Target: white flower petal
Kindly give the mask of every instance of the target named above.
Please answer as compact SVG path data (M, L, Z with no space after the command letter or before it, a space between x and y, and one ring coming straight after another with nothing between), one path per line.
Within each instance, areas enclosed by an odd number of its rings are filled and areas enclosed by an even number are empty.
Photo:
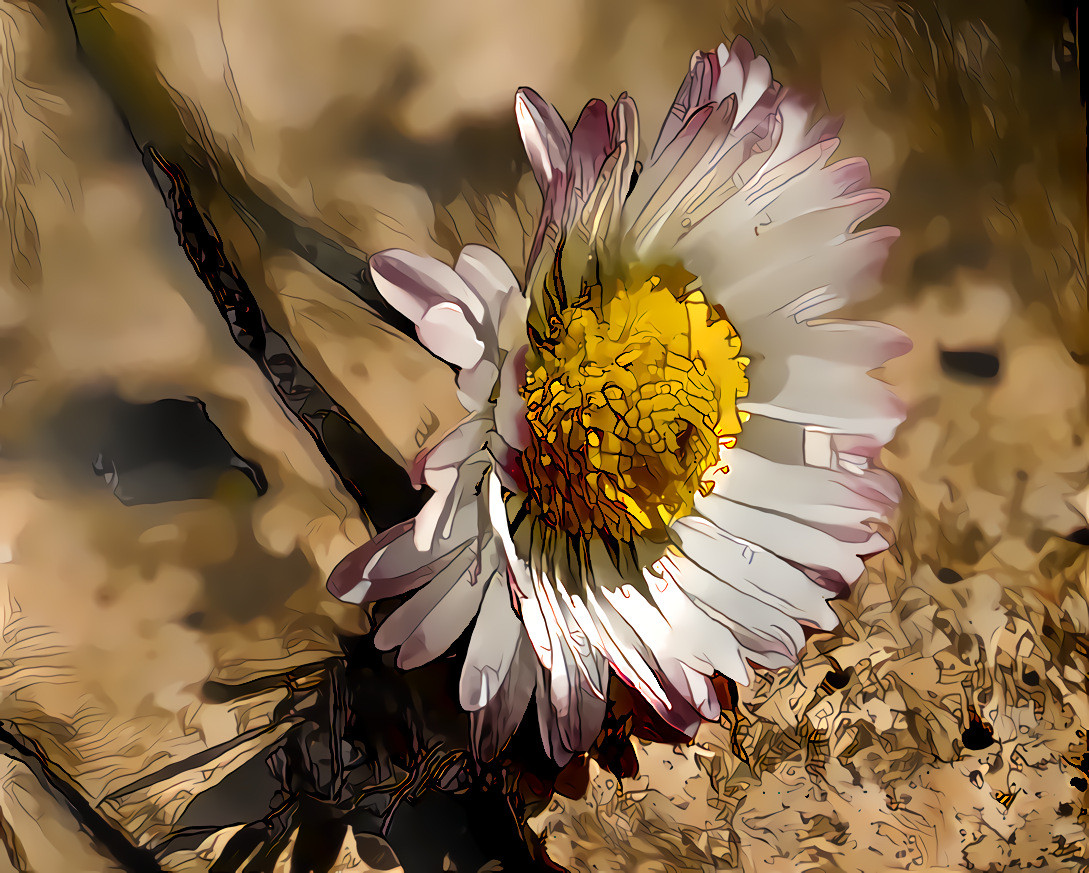
M456 380L459 400L466 409L473 410L484 410L488 406L500 373L499 369L486 354L473 366L459 372Z
M793 664L804 642L804 635L797 620L764 600L742 592L684 555L679 555L672 558L676 566L674 572L679 584L695 605L731 632L739 645L743 656L757 664L772 669Z
M485 707L506 680L520 643L525 634L524 627L513 609L508 585L506 555L500 559L501 573L492 577L488 583L467 652L459 686L459 697L463 709L472 712Z
M520 293L518 281L504 260L495 252L484 246L472 244L464 247L460 253L454 268L455 272L475 294L482 304L485 315L482 321L491 321L494 327L506 296Z
M880 469L869 469L860 474L796 464L778 463L741 448L724 451L723 459L730 469L721 484L716 487L715 494L738 503L797 519L848 542L861 542L873 533L864 523L888 517L899 496L899 490L892 475Z
M708 652L718 640L727 646L731 644L723 627L712 620L689 602L689 608L683 612L678 609L681 601L671 600L669 604L673 618L686 620L675 625L633 585L626 585L617 591L603 590L602 595L631 628L638 628L640 637L654 655L659 669L678 695L682 697L704 718L715 718L719 714L708 709L709 700L714 698L713 687L709 697L702 686L709 683L707 676L716 670L713 661L720 660L730 668L729 675L745 677L746 673L734 649L736 664L728 658L717 658ZM687 731L698 722L687 718L681 728ZM702 682L695 676L703 676Z
M328 588L335 597L350 603L362 603L399 595L418 587L434 576L438 568L428 555L421 555L412 544L414 520L409 520L389 528L346 556L340 561L328 580ZM390 549L403 550L404 557L387 560L387 566L395 565L398 571L383 577L375 577L373 570L379 559Z
M447 517L458 509L458 502L465 499L463 489L455 493L459 476L458 467L443 467L426 471L425 476L426 483L434 492L417 514L413 537L414 546L421 552L431 551L439 524L445 525Z
M593 584L587 591L587 606L597 625L611 662L618 675L639 691L665 721L685 733L692 734L700 720L698 704L691 692L690 678L681 670L677 652L661 642L671 635L664 617L637 592L633 592L628 580L617 571L601 542L590 544L590 561Z
M522 633L518 638L508 671L499 688L484 707L471 713L472 742L478 759L487 761L494 758L511 737L525 715L531 695L535 688L539 665L527 637Z
M753 137L731 137L730 132L735 117L736 101L732 98L720 104L702 107L690 116L674 142L669 145L659 160L645 168L632 193L625 202L622 222L632 257L638 260L648 260L660 253L665 254L674 244L681 231L681 222L687 219L686 203L695 197L707 198L708 193L720 189L733 190L730 179L749 156L758 141ZM674 222L678 227L669 240L659 239L667 222Z
M397 663L402 669L411 669L430 661L447 651L461 635L480 611L485 590L497 582L505 588L506 567L499 568L499 546L490 537L482 541L474 561L469 570L431 610L419 623L400 647ZM394 614L391 619L411 604L411 600ZM426 597L425 589L412 599Z
M505 443L512 448L522 452L528 445L531 431L526 415L525 401L520 391L525 375L527 346L523 346L507 356L500 374L500 388L494 411L495 426L498 433Z
M369 265L376 287L385 299L414 323L421 341L433 353L458 367L472 367L484 353L484 344L480 334L485 312L480 299L450 267L436 260L397 250L389 250L371 256Z
M560 597L560 591L564 590L562 580L542 577L535 579L535 592L548 626L554 635L553 639L559 639L565 651L569 653L582 678L581 682L596 696L603 698L608 685L609 678L607 662L600 652L591 645L589 636L583 631L574 618L569 607Z
M670 710L669 696L650 665L653 658L635 632L622 620L597 591L591 589L586 592L586 607L595 628L600 645L618 676L637 691L661 713Z
M743 342L745 353L767 358L781 354L784 348L792 354L853 365L867 372L910 350L911 342L901 331L887 324L873 322L843 321L800 322L778 312L749 324Z
M581 289L583 278L588 266L595 258L609 270L616 269L620 255L622 204L631 186L638 146L638 115L632 100L625 95L618 99L612 113L612 131L610 136L606 125L603 141L599 142L600 154L595 154L594 174L579 182L589 166L581 167L582 172L575 172L573 182L575 189L565 220L565 239L560 261L563 280L570 301L572 289ZM577 125L574 136L578 136L580 129Z
M724 44L719 46L716 53L712 55L720 66L720 71L709 99L720 101L730 94L738 96L738 119L744 119L753 110L759 100L769 89L778 90L777 84L773 82L770 65L765 58L756 55L750 43L742 37L737 37L728 49Z
M485 315L480 337L485 346L484 358L470 371L463 371L458 378L459 389L468 395L474 408L480 408L489 400L501 367L511 352L525 345L527 336L526 319L528 303L516 279L508 266L498 254L483 246L469 244L462 251L454 269L484 304Z
M483 449L456 467L426 467L423 479L435 492L418 514L413 543L421 552L436 554L447 550L444 545L451 542L458 543L479 533L476 509L482 481L490 468L489 454Z
M887 227L848 236L843 229L844 217L831 208L798 220L808 225L791 230L795 221L786 221L771 232L760 229L760 216L752 216L746 228L750 239L742 242L742 232L702 231L688 235L676 249L689 270L699 273L707 298L722 306L743 339L752 325L776 312L799 321L825 317L849 302L863 299L878 290L878 278L891 244L899 233ZM704 223L704 227L727 216L728 203ZM868 201L873 207L883 203L883 199Z
M873 554L887 547L886 541L874 532L862 543L844 542L823 531L792 518L736 503L715 494L697 497L694 510L725 532L736 538L758 546L794 564L811 568L823 577L850 584L856 581L863 571L864 565L859 555Z
M487 441L487 434L492 424L491 417L485 414L478 414L464 419L428 451L418 456L414 465L414 477L417 485L424 483L431 471L457 467L481 450Z
M390 650L401 646L413 636L435 609L441 608L449 615L451 624L462 622L454 636L454 640L467 626L469 618L464 618L466 602L475 599L470 616L475 613L482 587L471 585L471 570L477 559L476 551L471 543L466 543L456 551L447 565L435 575L433 579L382 623L375 636L375 647L384 650ZM421 651L427 648L428 641L425 633L415 646Z
M677 565L670 561L645 572L644 576L653 602L668 624L678 645L668 647L688 668L707 675L718 672L741 682L747 681L747 671L736 640L730 630L713 619L695 605L684 591L679 579L670 572ZM705 718L716 718L705 714Z
M571 137L566 125L555 109L531 89L521 87L516 94L515 112L519 130L529 161L542 191L547 192L558 176L565 176L571 147Z
M484 322L486 309L481 299L450 266L435 259L402 250L392 249L373 254L369 260L370 270L378 289L389 303L415 322L422 318L428 309L440 303L456 304L476 325Z
M767 159L750 180L751 184L758 184L763 176L797 155L801 154L816 144L836 138L840 127L840 120L833 117L825 117L814 121L814 107L807 98L784 90L777 94L773 139L774 145Z
M688 516L674 523L670 530L682 553L724 584L712 584L702 576L692 580L682 575L680 581L687 593L718 609L717 602L729 608L719 610L729 615L733 609L739 619L747 612L753 616L755 626L764 621L785 632L788 639L797 643L792 654L801 646L802 636L795 623L798 619L810 621L821 627L834 627L838 620L825 601L832 593L789 564L763 549L728 537L712 523L698 516ZM796 620L788 623L779 620L783 617Z
M689 72L683 81L663 124L648 163L653 164L658 162L664 149L675 140L692 112L711 101L713 89L718 76L718 59L713 55L702 52L697 52L692 55Z
M762 174L757 181L750 182L742 195L754 214L760 215L763 221L772 224L794 217L824 210L831 204L866 193L869 189L870 177L868 163L862 158L845 159L832 164L825 164L839 144L839 139L830 139L818 143Z
M474 366L484 355L485 347L483 341L478 338L477 331L467 320L463 309L456 304L443 302L430 307L417 324L417 332L422 343L434 354L459 367L466 368Z
M738 409L753 414L855 434L867 434L887 443L904 417L904 405L883 383L871 377L862 368L818 358L784 354L780 357L769 357L749 367L749 394L737 402Z
M414 543L413 529L409 529L408 533L390 541L382 548L374 553L364 569L364 577L371 582L374 591L367 594L368 600L395 595L377 592L390 590L400 585L409 584L418 574L427 572L427 568L445 559L451 552L468 543L468 535L457 542L444 543L436 550L429 549L421 551Z
M507 558L510 586L522 620L538 658L546 669L551 669L553 654L548 626L534 591L534 585L528 562L519 553L511 537L506 507L502 498L502 489L494 469L491 473L492 480L489 484L488 512L492 528L502 544Z
M810 109L806 106L798 117L798 101L773 81L766 59L756 57L747 41L738 38L729 50L721 46L718 55L698 55L665 124L646 170L625 206L624 226L629 234L629 251L646 262L669 256L679 241L726 205L735 215L742 214L747 234L766 203L755 204L749 187L808 148L834 136L831 123L809 124ZM822 145L809 160L810 165L836 147L834 142Z
M614 634L625 640L627 650L650 666L661 682L665 699L651 698L647 699L654 709L668 724L689 735L693 734L701 720L700 713L690 695L687 680L680 668L680 663L667 651L659 653L652 650L652 639L662 635L655 630L656 621L647 622L648 615L640 608L646 601L627 598L609 589L597 591L597 607L609 618Z
M523 609L528 611L532 606L528 601L535 598L548 634L550 667L549 687L551 706L558 724L558 736L566 750L582 752L586 750L600 731L608 679L607 663L599 651L590 646L587 638L577 627L574 631L568 624L568 614L561 606L557 598L553 579L556 569L553 562L546 563L548 555L535 535L537 528L532 528L531 533L529 570L533 586L533 598L523 599Z

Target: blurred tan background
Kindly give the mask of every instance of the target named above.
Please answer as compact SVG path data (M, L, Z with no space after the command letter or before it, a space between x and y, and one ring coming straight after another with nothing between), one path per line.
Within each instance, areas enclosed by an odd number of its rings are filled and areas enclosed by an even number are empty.
M375 528L290 405L237 343L182 247L140 151L150 146L186 174L194 197L275 333L367 437L402 466L460 414L450 371L370 308L359 274L367 255L394 245L452 260L465 242L494 245L517 267L539 200L522 158L512 115L514 89L529 84L573 121L586 99L631 93L640 107L644 143L650 143L694 52L741 34L770 59L776 76L845 118L841 156L862 155L893 199L879 220L902 228L881 293L855 314L898 324L916 345L882 374L909 404L909 418L883 459L905 485L895 545L840 604L841 630L812 638L797 669L761 674L721 724L707 726L690 748L641 744L639 777L621 781L593 765L585 798L557 797L530 822L553 861L572 870L1077 870L1089 863L1086 748L1089 308L1085 280L1085 116L1078 89L1077 43L1061 3L793 0L771 3L562 0L547 4L250 0L3 2L0 31L0 723L17 744L0 775L0 870L209 869L230 834L213 835L186 850L166 847L194 799L274 745L287 727L275 716L291 682L211 700L207 690L318 668L369 620L325 595L324 576ZM209 446L183 483L142 498L138 470L172 461L138 445L131 465L104 456L130 422ZM124 856L80 828L72 804L86 804L143 854ZM389 869L403 862L348 838L330 869ZM378 507L386 495L378 482L365 497Z

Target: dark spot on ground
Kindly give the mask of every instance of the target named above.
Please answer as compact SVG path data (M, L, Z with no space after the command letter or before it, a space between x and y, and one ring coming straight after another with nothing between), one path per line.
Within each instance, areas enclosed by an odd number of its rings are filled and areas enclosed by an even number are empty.
M826 675L823 681L835 689L843 689L848 683L850 674L846 671L841 671L831 670Z
M972 750L981 750L989 747L995 742L992 729L978 720L973 720L968 729L962 732L962 741L965 748Z
M940 350L940 361L942 370L945 375L958 380L971 382L992 380L998 376L1000 368L1000 362L998 356L993 351L979 350Z
M1071 533L1066 535L1065 539L1073 543L1084 546L1089 546L1089 527L1084 527L1074 531Z

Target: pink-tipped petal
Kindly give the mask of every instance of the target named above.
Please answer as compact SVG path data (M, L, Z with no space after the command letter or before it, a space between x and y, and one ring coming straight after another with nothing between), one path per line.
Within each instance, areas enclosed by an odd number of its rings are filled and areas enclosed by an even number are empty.
M436 573L436 566L418 553L411 545L414 520L409 520L389 528L344 557L332 572L327 583L329 591L339 599L351 603L363 603L399 595L422 585ZM374 568L380 558L398 545L406 546L407 561L399 566L386 576L375 576Z
M433 353L456 366L465 367L474 365L483 354L484 346L479 335L485 312L480 299L450 267L436 260L396 250L390 250L372 256L369 263L371 274L379 291L386 300L415 324L421 341Z
M542 192L547 192L560 178L565 176L571 147L571 135L558 112L530 88L520 88L516 94L515 111L520 134L532 168Z

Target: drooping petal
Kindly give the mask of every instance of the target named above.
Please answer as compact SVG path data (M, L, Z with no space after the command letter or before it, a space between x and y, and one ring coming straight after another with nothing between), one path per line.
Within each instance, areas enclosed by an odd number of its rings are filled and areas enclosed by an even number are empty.
M506 559L504 554L501 562L503 572L491 578L487 585L477 619L477 626L471 637L459 683L459 698L463 709L473 712L487 706L506 679L526 631L512 607L506 572Z
M489 403L499 377L500 370L486 354L474 365L459 372L456 380L459 400L466 409L475 410L481 410L487 407Z
M375 637L375 646L385 651L404 646L411 638L415 641L408 651L403 650L399 657L399 666L405 666L409 660L414 667L442 653L465 628L478 607L482 586L473 586L471 568L478 558L473 544L467 542L456 551L446 566L435 575L433 579L382 623ZM432 632L441 630L444 638L453 630L453 637L440 649L429 654L435 647L426 635L429 628Z
M486 761L494 758L511 737L525 715L531 695L534 691L540 666L534 654L532 647L523 631L517 640L508 670L499 687L484 707L471 713L472 742L478 758Z
M363 603L399 595L418 587L433 577L437 569L430 555L421 555L412 543L415 520L408 520L385 530L343 558L329 577L328 588L335 597L350 603ZM387 567L395 568L390 575L376 578L373 571L380 558L385 557Z

